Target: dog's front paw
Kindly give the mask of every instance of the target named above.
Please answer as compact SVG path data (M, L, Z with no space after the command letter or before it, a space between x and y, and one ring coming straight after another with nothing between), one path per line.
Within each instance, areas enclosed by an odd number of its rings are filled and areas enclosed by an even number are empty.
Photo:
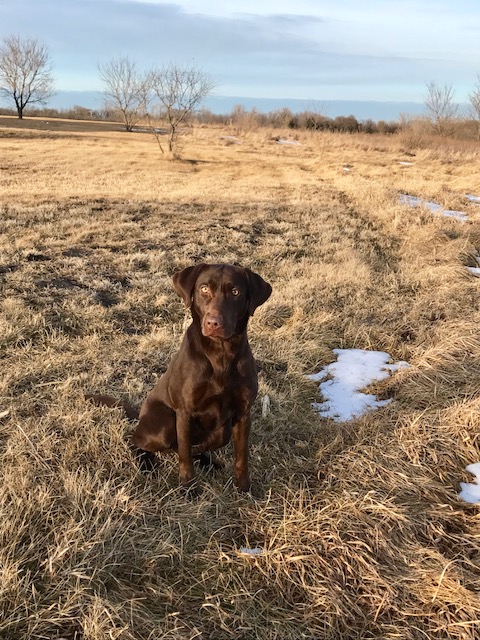
M250 479L248 475L243 475L237 478L235 483L236 487L239 492L246 493L250 491L251 487L251 483Z

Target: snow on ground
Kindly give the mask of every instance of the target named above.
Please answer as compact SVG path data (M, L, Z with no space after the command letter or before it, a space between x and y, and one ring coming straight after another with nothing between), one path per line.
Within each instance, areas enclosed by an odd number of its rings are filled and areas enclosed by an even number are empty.
M271 403L270 398L266 393L261 399L262 412L262 416L263 418L267 417L270 413L271 411Z
M453 218L460 222L464 222L468 220L468 215L464 212L452 210L447 210L437 203L426 201L414 196L406 194L400 194L400 202L405 205L413 207L420 206L425 206L434 213Z
M480 504L480 462L478 463L471 464L466 467L467 471L476 476L476 483L465 483L461 482L460 484L462 491L458 494L459 498L469 503L476 504Z
M465 194L465 196L469 201L480 204L480 196L478 196L470 194Z
M399 164L403 166L413 166L414 164L413 162L407 161L399 161Z
M294 140L282 139L278 139L277 141L276 139L277 144L288 145L299 145L302 144L298 141Z
M263 553L263 549L259 547L252 548L244 547L240 547L239 552L240 554L244 555L255 556L260 555Z
M313 381L320 381L329 378L319 385L320 394L324 397L324 402L312 404L313 408L323 417L330 417L339 422L346 421L359 417L368 411L388 404L390 400L378 401L375 395L361 393L360 389L363 389L373 382L388 378L390 374L397 370L409 366L406 362L402 361L392 364L388 364L391 359L390 355L385 352L370 351L358 349L333 349L337 357L337 361L326 366L318 373L306 377Z
M475 276L476 276L480 277L480 256L475 256L475 259L478 265L478 267L473 267L467 266L468 271Z

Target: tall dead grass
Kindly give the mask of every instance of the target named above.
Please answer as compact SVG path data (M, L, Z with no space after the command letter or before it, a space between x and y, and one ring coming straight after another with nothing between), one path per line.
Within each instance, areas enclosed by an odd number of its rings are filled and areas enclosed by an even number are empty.
M407 157L398 139L326 134L298 136L302 145L280 146L264 132L248 134L239 145L224 145L221 131L201 128L189 138L183 163L164 162L145 135L115 132L70 134L0 130L1 174L0 276L2 292L0 322L1 378L0 417L0 637L89 639L298 638L476 639L480 572L478 508L461 503L456 496L466 464L479 460L480 339L478 333L478 281L463 266L480 249L479 210L462 196L479 186L480 160L459 153L454 166L422 151ZM273 286L273 295L251 320L250 339L259 366L261 393L270 395L273 411L265 418L256 404L251 449L254 496L238 496L230 482L231 449L221 452L227 469L213 476L199 471L203 493L198 502L188 502L178 490L175 457L165 456L153 476L140 476L125 444L131 427L119 411L91 406L83 401L83 392L107 392L138 404L165 369L181 338L186 313L170 284L174 270L199 261L234 261L259 271ZM396 359L408 359L410 368L371 388L392 404L346 425L321 419L310 410L318 389L304 377L331 361L333 347L353 347L386 350ZM404 191L465 208L471 220L463 224L399 205L398 194ZM241 546L262 548L258 556L240 554ZM414 166L397 164L410 157Z

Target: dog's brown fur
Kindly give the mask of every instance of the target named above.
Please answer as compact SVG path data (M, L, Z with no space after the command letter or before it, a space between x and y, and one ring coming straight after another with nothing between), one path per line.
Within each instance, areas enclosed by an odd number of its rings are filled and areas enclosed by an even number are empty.
M249 491L250 479L248 468L248 441L251 421L250 411L258 390L257 371L247 338L247 323L256 308L265 302L271 294L271 286L249 269L226 264L200 264L176 273L173 278L174 287L191 309L192 320L179 349L165 373L143 403L139 414L129 405L108 396L89 396L95 403L123 407L131 419L140 418L132 437L132 444L137 449L141 464L147 465L152 462L154 452L178 451L180 483L189 488L194 482L193 458L199 455L204 463L207 453L224 446L233 438L235 457L235 483L240 491Z

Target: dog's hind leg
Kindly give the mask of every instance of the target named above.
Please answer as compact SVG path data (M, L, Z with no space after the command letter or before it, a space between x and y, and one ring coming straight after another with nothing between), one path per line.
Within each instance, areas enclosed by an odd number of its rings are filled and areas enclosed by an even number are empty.
M152 400L147 397L141 408L138 424L131 438L132 445L136 448L145 452L177 451L176 414L174 410L161 401L157 400Z

